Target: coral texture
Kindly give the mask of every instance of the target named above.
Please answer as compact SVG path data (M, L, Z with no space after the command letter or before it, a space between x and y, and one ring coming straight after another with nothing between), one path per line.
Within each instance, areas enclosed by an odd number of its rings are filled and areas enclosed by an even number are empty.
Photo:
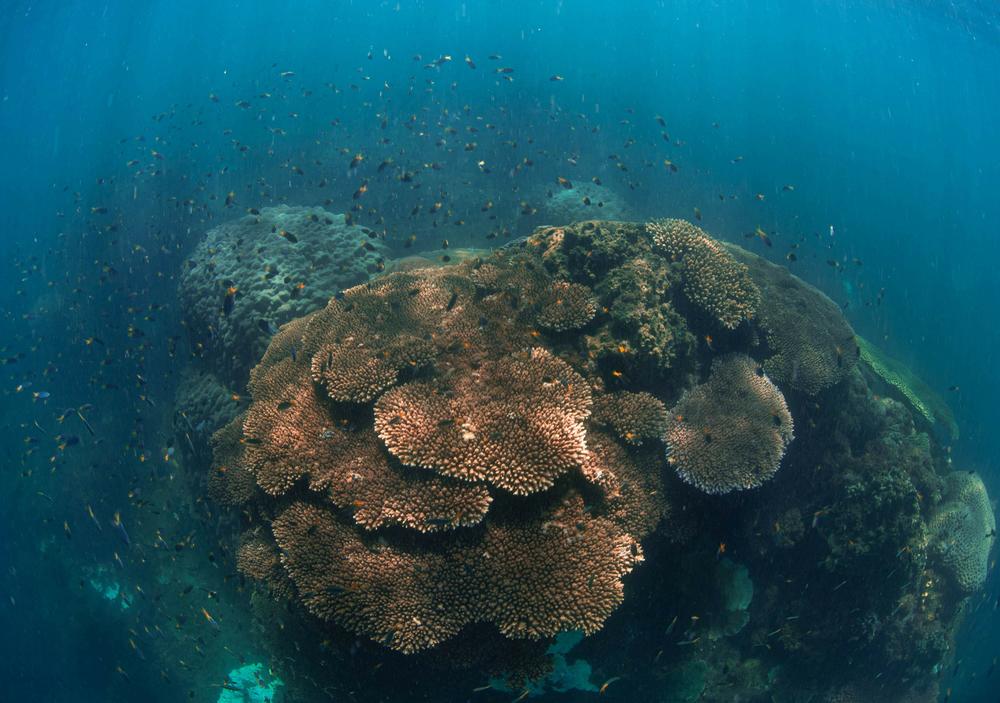
M249 380L253 401L242 418L218 433L213 478L230 503L246 504L246 493L229 497L231 476L252 477L251 505L268 519L285 581L273 574L261 534L251 535L241 557L243 573L262 578L273 592L294 593L311 613L405 653L433 648L477 623L489 623L510 639L549 638L566 629L596 632L624 597L623 578L642 558L640 542L669 510L660 475L664 464L658 435L664 412L662 402L646 391L614 396L628 414L627 425L604 419L621 437L603 434L591 420L593 385L600 386L600 373L564 334L597 315L596 294L587 286L541 264L542 247L528 246L450 267L396 273L346 291L324 309L281 327ZM563 300L583 301L555 314L551 310Z
M982 479L973 472L955 472L947 477L945 500L938 508L929 525L931 537L931 552L954 581L960 591L967 594L976 592L984 585L988 570L989 556L995 537L996 524L992 507Z
M708 493L724 493L760 486L777 472L786 448L793 437L793 422L783 396L754 360L744 355L732 354L717 359L706 382L687 392L671 411L666 436L670 462L682 479Z
M948 432L953 442L959 439L960 433L958 425L950 408L943 398L935 392L915 374L901 362L893 358L867 340L858 335L856 339L862 361L885 383L900 393L915 411L929 423L939 422Z
M698 227L684 220L674 219L665 219L652 222L647 225L656 248L673 260L680 261L684 269L684 292L691 302L715 318L724 328L733 329L744 320L753 317L760 301L760 292L748 274L746 266L737 262L721 243L715 240Z
M343 215L329 213L321 208L280 205L211 228L186 261L178 290L186 325L195 349L226 384L241 389L246 373L266 349L272 331L285 322L324 306L331 295L367 279L378 267L386 249L370 229L346 224Z
M619 437L631 444L640 445L645 440L662 438L667 427L668 414L665 406L659 399L647 392L636 392L622 391L601 396L596 399L593 415L595 421L611 427Z
M824 294L781 267L735 246L727 245L727 250L748 269L749 274L761 291L761 303L758 313L758 321L766 335L768 355L764 362L764 368L777 385L787 390L795 390L812 396L846 378L856 364L859 354L854 333L838 306Z

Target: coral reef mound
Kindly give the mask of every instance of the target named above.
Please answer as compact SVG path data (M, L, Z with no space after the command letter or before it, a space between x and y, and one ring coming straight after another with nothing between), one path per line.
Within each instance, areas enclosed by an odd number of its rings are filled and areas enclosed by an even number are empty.
M628 698L694 700L817 700L876 679L881 690L931 690L934 669L948 666L965 596L983 583L994 524L989 501L978 477L949 473L947 455L907 405L868 387L874 375L858 361L853 334L834 303L790 274L681 220L654 223L590 221L543 229L494 251L444 267L416 262L336 295L322 308L282 325L249 375L250 403L213 436L209 489L240 534L232 549L239 572L253 582L253 606L280 615L281 627L262 629L299 665L309 659L299 642L320 646L310 677L330 679L386 663L411 692L425 665L475 670L455 676L442 700L465 700L482 676L503 676L522 697L551 665L556 638L580 632L579 651ZM226 405L214 379L194 378L207 413ZM392 682L358 700L388 700ZM680 644L649 655L667 632Z
M955 472L947 477L945 499L931 520L929 527L931 538L931 552L961 592L968 594L979 590L984 584L987 576L990 551L994 541L996 524L992 507L982 479L974 472Z
M788 443L793 439L793 421L783 396L756 361L745 355L732 354L715 359L708 381L687 392L670 412L666 434L670 462L682 479L708 493L716 494L758 487L777 472Z
M332 294L363 281L379 269L386 248L371 229L347 224L343 215L330 213L320 207L279 206L264 209L211 229L185 262L178 290L187 329L195 350L227 385L242 389L247 371L260 358L274 329L283 323L324 306Z

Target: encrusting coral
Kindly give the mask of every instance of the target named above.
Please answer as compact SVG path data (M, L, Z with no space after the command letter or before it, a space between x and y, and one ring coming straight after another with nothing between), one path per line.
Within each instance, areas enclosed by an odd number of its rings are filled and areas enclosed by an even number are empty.
M813 395L845 379L857 363L859 352L853 331L836 304L820 291L793 275L786 269L733 245L726 245L726 249L745 266L761 293L758 323L765 333L768 354L763 364L766 372L779 387Z
M682 479L708 493L723 493L757 487L772 477L777 471L786 448L793 437L793 422L784 398L757 362L745 355L733 354L715 359L708 380L687 392L670 412L666 436L670 463Z

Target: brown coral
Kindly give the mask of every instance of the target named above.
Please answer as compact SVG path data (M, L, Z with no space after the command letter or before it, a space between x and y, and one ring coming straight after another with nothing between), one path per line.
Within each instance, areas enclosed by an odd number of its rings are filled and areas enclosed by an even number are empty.
M271 523L283 563L308 608L319 617L336 622L399 651L410 653L431 647L457 634L463 627L477 621L493 622L508 638L533 639L552 636L564 630L596 631L623 599L622 578L643 558L638 542L605 518L588 516L580 496L568 497L549 513L529 522L488 526L479 546L459 545L447 556L431 551L368 542L328 511L313 505L296 501Z
M712 316L725 328L734 329L744 320L753 317L761 298L760 292L748 274L746 266L736 261L723 245L696 226L684 220L674 219L664 219L648 223L647 227L653 239L654 248L663 254L682 263L684 268L684 293L690 301Z
M468 586L456 563L437 554L391 547L367 542L354 530L329 511L297 501L284 510L272 523L275 539L282 552L282 563L296 586L306 607L318 617L335 622L401 652L413 652L430 647L456 634L473 616L468 604Z
M682 479L707 493L717 494L757 487L772 477L778 469L786 447L793 437L792 419L782 394L753 359L744 355L731 354L715 360L708 380L686 393L672 410L666 435L670 462Z
M534 639L553 636L564 630L581 630L588 634L599 630L605 620L623 600L622 578L643 558L636 538L621 532L609 519L588 516L579 495L566 500L549 515L536 522L498 526L487 532L477 564L484 571L482 580L490 585L481 613L509 637Z
M350 451L343 454L340 462L324 466L310 477L310 488L325 492L335 505L352 511L355 522L366 529L374 530L387 525L397 524L422 532L432 532L473 525L481 521L488 511L492 498L486 486L451 480L440 476L426 475L394 464L374 433L366 429L352 438Z
M566 333L590 322L598 306L592 289L548 270L539 260L544 249L525 245L451 267L398 273L350 290L313 315L283 327L250 379L253 401L243 419L220 438L216 459L243 468L256 483L248 508L270 528L275 544L258 531L248 536L239 558L244 572L296 597L312 614L405 653L432 648L472 625L486 623L508 639L546 638L569 628L594 632L623 600L623 578L643 556L638 542L655 528L668 508L661 477L662 452L653 441L663 428L663 405L647 392L610 395L602 422L623 438L622 443L590 422L593 388L603 388L592 363ZM278 575L271 567L280 552Z
M647 392L630 392L625 391L598 396L595 400L593 414L594 421L611 427L619 437L631 444L640 445L646 440L654 440L661 439L667 426L667 410L661 401Z
M375 429L390 451L406 464L433 469L444 475L467 480L484 480L520 496L550 487L558 476L580 465L586 456L584 419L590 414L591 398L586 382L570 366L540 347L528 353L486 363L476 373L464 375L444 389L425 382L413 382L390 390L375 405Z
M433 360L437 348L428 340L440 323L452 294L441 282L445 274L439 273L422 276L400 273L346 291L342 300L334 300L316 316L316 324L310 328L320 332L309 336L316 348L310 348L312 379L324 387L331 399L338 401L364 403L373 400L380 392L394 383L402 371L426 365Z
M728 250L746 266L763 295L757 320L765 332L769 355L763 365L769 376L781 387L813 395L846 378L857 363L859 351L853 330L836 304L820 291L806 283L786 270L740 248L731 245Z
M588 457L581 469L586 479L603 490L607 508L607 514L629 534L641 539L652 532L667 514L669 506L665 493L660 467L662 462L661 452L651 446L643 450L630 452L609 436L599 431L590 431L588 435Z
M542 297L538 323L541 327L558 332L581 328L592 320L597 310L596 300L590 289L579 284L560 281L553 284Z

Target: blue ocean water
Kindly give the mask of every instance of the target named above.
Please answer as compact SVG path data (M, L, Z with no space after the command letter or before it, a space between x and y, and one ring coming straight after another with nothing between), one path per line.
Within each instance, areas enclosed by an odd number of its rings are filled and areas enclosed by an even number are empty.
M910 367L951 405L962 433L958 441L943 440L955 468L978 471L992 496L1000 495L996 362L1000 193L1000 13L988 2L811 2L319 2L288 3L102 2L7 2L0 12L0 221L3 225L0 284L0 413L3 419L0 530L0 700L220 700L222 675L266 656L259 617L247 615L248 591L233 574L233 535L218 527L217 507L194 491L180 463L170 404L182 369L192 355L176 289L185 260L208 229L255 208L282 203L356 212L358 222L383 233L395 257L442 247L492 247L551 222L531 213L564 178L577 184L596 179L620 195L632 220L680 216L787 267L834 299L855 330ZM992 567L985 588L970 600L956 651L938 675L942 694L959 701L995 700L994 664L1000 649L999 585ZM436 700L434 690L402 687L396 700ZM415 170L419 186L392 176L399 168ZM329 695L347 701L363 678Z

